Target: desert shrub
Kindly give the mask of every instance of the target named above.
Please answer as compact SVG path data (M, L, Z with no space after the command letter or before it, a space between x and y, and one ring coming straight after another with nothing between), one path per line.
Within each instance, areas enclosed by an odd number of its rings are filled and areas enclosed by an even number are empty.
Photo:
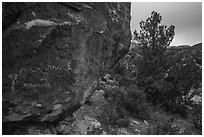
M172 127L171 123L173 118L171 118L173 117L168 115L163 112L159 111L152 111L151 115L150 116L150 121L151 123L149 127L148 126L147 134L152 135L175 135L176 133L177 128L176 130L174 127Z
M120 118L123 118L127 116L128 115L130 115L137 118L142 119L148 119L149 115L148 111L149 109L149 105L146 101L146 98L144 93L142 92L144 91L133 89L135 88L129 89L116 88L112 88L107 91L107 89L105 93L107 94L106 97L109 101L110 102L116 106L116 109L120 116Z
M116 106L114 104L106 103L108 104L104 104L103 114L98 118L101 123L105 125L115 125L116 121L120 118L118 113L116 109Z
M112 87L114 88L109 88L105 89L105 97L110 105L116 110L119 116L118 118L122 118L126 116L127 114L126 110L125 112L124 110L125 94L125 93L124 89L123 89L116 87Z
M140 90L131 89L127 90L127 93L125 102L124 102L126 110L130 112L131 115L137 118L144 120L149 118L149 107L150 107L148 103L146 101L146 97L143 91L141 90Z
M170 83L166 82L161 82L158 84L159 83L146 87L145 91L147 98L148 101L153 103L153 105L157 105L161 107L164 110L172 113L173 114L178 114L184 118L186 118L188 114L187 111L187 107L185 103L183 102L185 101L182 97L182 95L180 91L176 88L175 87L175 86Z
M151 102L155 105L160 105L166 109L167 111L171 111L171 112L180 114L183 118L187 117L187 109L186 105L188 105L191 98L188 97L191 89L197 89L202 81L202 76L201 78L202 71L201 67L197 64L195 60L192 56L195 53L191 53L190 50L185 50L178 52L168 51L168 54L169 58L166 63L169 68L164 71L162 75L158 76L158 75L149 76L144 79L143 80L145 84L145 92L147 96L147 100Z

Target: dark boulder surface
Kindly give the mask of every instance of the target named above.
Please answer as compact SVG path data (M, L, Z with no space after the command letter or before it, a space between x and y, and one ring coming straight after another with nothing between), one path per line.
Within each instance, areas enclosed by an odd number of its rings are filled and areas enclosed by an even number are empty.
M2 6L2 46L2 67L2 110L3 134L58 134L54 127L58 126L59 122L70 116L79 109L97 82L99 78L103 76L108 71L122 58L129 49L131 37L130 28L130 3L59 3L3 3ZM43 133L40 131L42 129Z

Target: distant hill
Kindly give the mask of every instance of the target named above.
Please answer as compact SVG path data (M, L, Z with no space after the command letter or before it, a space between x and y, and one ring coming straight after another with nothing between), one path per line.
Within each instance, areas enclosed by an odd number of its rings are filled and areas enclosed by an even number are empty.
M175 50L179 50L190 49L194 48L193 49L201 50L202 52L202 43L199 43L192 46L186 45L172 46L171 46L167 49L169 49L172 50L170 49Z
M193 58L199 66L202 66L202 43L197 43L199 44L196 44L192 46L186 45L172 46L168 47L168 49L166 53L171 56L174 56L180 58L180 57L187 58ZM140 45L137 43L132 43L130 49L129 54L126 55L126 61L130 56L135 58L136 59L142 57L142 50L141 45ZM132 59L131 57L130 61Z
M202 43L199 43L192 46L193 47L202 51Z
M200 65L202 65L202 43L197 43L199 44L196 44L192 46L187 45L177 46L171 46L169 47L167 52L173 55L173 54L176 55L174 54L178 55L182 55L189 58L189 57L193 57L191 58L195 59L196 63Z

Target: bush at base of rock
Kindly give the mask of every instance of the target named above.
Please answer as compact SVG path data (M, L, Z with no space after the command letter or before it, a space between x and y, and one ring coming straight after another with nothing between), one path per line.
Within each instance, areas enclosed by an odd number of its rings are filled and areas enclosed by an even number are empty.
M136 118L143 120L148 119L149 117L149 109L150 105L146 102L146 97L143 91L141 90L129 89L127 92L127 96L125 101L125 105L126 109L127 110L131 113L130 114Z
M105 90L106 97L112 105L115 105L117 112L120 116L122 118L126 117L129 115L134 116L132 117L138 118L144 120L144 119L148 119L149 115L149 105L150 104L146 103L146 98L144 93L143 92L133 88L131 89L124 89L120 88L116 87L118 88L110 88Z
M116 106L112 104L108 104L108 103L103 106L104 107L103 114L98 117L99 121L105 125L115 125L116 122L119 118L119 114L117 113Z
M172 118L169 116L161 112L157 111L156 112L152 112L150 118L151 123L152 123L149 127L147 131L147 134L150 135L174 135L176 130L176 129L173 128L171 124L171 122Z

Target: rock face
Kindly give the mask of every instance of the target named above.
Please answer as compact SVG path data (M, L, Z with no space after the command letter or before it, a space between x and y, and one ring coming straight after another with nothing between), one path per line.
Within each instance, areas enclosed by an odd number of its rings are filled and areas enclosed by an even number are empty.
M2 10L3 11L2 18L3 37L2 41L3 57L2 90L3 110L3 134L11 134L15 132L12 127L15 124L20 125L19 122L24 125L27 123L44 122L44 124L49 124L49 122L58 121L71 114L80 107L80 101L83 99L84 95L93 83L114 65L129 49L131 36L130 29L130 3L60 3L3 3Z

